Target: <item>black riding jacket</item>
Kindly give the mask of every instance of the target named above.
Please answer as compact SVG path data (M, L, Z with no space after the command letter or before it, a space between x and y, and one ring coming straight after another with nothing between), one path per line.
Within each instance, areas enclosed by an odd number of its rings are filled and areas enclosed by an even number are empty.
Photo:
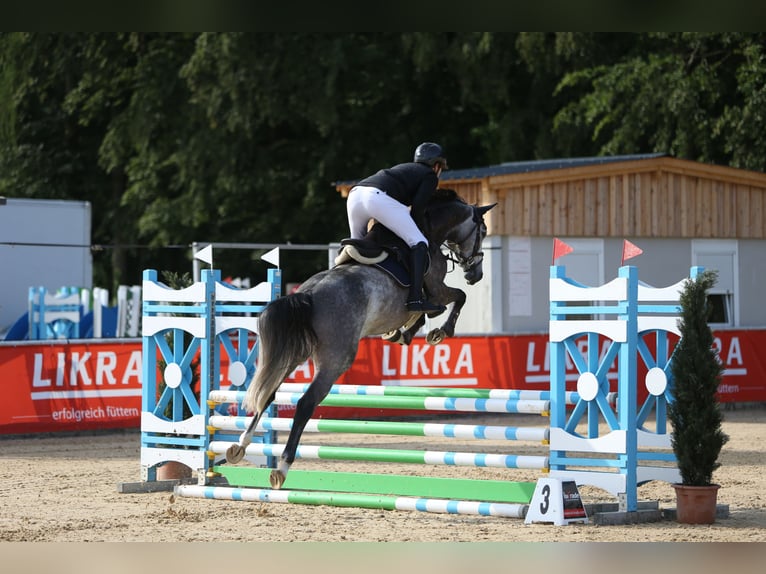
M390 196L405 205L412 206L411 214L416 224L423 230L423 215L425 206L438 185L438 178L432 168L423 163L407 162L384 169L358 182L357 185L374 187L386 192Z

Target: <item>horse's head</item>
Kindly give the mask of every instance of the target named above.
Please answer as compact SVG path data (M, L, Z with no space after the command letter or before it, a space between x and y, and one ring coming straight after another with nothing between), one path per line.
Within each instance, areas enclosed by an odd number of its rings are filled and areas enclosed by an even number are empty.
M484 214L497 204L483 206L469 205L451 189L439 188L433 196L426 210L428 228L426 235L431 243L437 245L446 244L451 253L448 257L454 261L463 269L465 278L468 284L473 285L483 278L482 264L483 260L482 243L488 230L483 220Z
M470 206L471 214L452 230L448 235L446 241L447 246L455 256L458 264L464 270L464 278L469 285L473 285L483 278L483 258L482 243L487 233L487 228L482 216L498 204L494 204L485 206Z

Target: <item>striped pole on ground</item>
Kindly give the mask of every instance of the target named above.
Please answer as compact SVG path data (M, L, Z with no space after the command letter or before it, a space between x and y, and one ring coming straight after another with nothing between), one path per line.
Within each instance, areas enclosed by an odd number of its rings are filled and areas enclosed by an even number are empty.
M408 510L425 512L523 518L529 505L455 500L450 500L363 494L304 491L240 488L192 485L177 485L174 490L177 496L240 501L284 503L393 510Z

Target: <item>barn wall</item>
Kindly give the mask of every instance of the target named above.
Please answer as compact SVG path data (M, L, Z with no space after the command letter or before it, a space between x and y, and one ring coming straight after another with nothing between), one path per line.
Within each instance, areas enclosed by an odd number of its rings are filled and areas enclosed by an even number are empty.
M669 170L661 161L653 162L648 160L641 170L620 172L582 168L570 170L567 177L550 171L493 178L489 177L481 181L446 181L441 185L453 188L470 203L499 202L488 218L488 226L491 234L511 236L533 236L608 237L743 238L766 239L766 177L759 177L725 179L725 175L735 170L720 168L725 174L717 174L709 169L700 172ZM652 169L645 168L653 163L657 166Z

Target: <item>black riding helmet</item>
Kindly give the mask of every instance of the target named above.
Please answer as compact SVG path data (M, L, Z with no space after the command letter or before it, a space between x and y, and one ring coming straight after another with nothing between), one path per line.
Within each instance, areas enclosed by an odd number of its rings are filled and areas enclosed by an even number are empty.
M441 146L438 144L430 142L424 142L417 147L414 154L413 162L424 163L432 167L435 163L440 163L444 169L448 169L447 161L445 157Z

